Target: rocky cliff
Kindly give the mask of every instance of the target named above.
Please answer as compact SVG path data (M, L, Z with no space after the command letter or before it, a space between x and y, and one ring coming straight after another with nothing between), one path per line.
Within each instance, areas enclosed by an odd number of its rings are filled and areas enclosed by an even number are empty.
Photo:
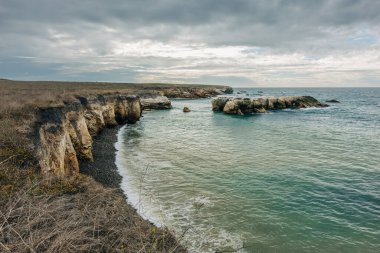
M237 114L241 115L255 113L264 113L268 110L276 110L289 108L294 109L304 108L311 107L326 107L329 105L323 104L316 99L312 97L308 96L282 96L280 97L269 97L247 98L216 97L212 101L212 107L213 111L222 111L226 114Z
M37 121L35 125L35 144L36 154L42 174L48 177L65 177L75 175L79 172L79 161L89 161L93 160L92 149L92 138L105 128L127 123L134 123L140 119L143 109L171 109L171 102L166 96L173 98L200 98L218 95L232 92L232 88L223 86L219 87L194 87L158 87L154 90L144 88L135 92L139 96L114 94L113 95L79 96L59 106L51 106L38 109L37 116Z
M74 175L79 172L79 165L78 160L92 160L92 137L96 135L104 128L126 123L134 123L141 118L142 108L139 97L135 96L111 95L106 96L100 95L95 97L80 97L76 100L68 102L61 106L54 107L40 108L37 114L38 119L36 125L36 151L42 174L48 176L62 177Z

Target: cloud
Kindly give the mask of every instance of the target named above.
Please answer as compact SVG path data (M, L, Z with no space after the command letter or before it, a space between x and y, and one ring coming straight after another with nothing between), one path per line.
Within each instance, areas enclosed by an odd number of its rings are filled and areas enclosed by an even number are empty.
M260 0L256 1L242 0L213 0L191 1L165 0L136 0L107 2L99 0L66 1L48 0L0 0L0 76L17 79L97 80L102 81L155 81L217 83L236 85L299 86L317 86L321 85L342 86L350 84L380 86L380 2L371 0L327 0L315 1L293 0Z

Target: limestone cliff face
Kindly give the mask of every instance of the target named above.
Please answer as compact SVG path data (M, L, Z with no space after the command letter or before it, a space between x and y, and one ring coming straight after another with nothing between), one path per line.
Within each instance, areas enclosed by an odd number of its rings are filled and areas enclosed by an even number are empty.
M216 98L212 100L212 107L213 111L222 111L226 114L239 114L241 115L253 113L264 113L268 110L276 110L289 108L294 109L304 108L309 107L326 107L329 105L323 104L316 99L312 97L308 96L283 96L281 97L269 97L247 98L242 98L220 97Z
M37 155L43 175L50 177L64 177L74 175L79 173L79 165L78 160L92 160L92 137L97 135L103 128L115 126L118 124L130 123L134 123L141 118L142 108L139 97L134 96L110 95L85 98L81 97L77 100L58 107L41 108L38 113L38 121L36 125L37 138L36 141L36 151Z

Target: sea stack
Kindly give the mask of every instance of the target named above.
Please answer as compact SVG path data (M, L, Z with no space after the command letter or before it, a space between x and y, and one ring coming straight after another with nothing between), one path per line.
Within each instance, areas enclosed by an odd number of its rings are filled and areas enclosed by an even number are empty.
M212 111L222 111L226 114L235 114L242 115L256 113L264 113L269 110L277 110L290 108L291 109L297 109L311 107L327 107L329 106L320 102L316 99L310 96L282 96L280 97L267 97L245 98L218 97L212 100Z

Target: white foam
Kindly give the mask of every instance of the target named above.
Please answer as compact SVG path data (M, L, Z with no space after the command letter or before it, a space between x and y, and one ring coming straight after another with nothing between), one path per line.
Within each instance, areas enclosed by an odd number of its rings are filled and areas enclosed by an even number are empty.
M159 227L163 226L163 222L157 217L153 216L153 208L148 208L147 205L149 204L141 202L143 201L139 193L139 189L133 187L134 183L128 179L129 178L126 167L127 165L123 155L122 147L123 143L123 136L122 136L125 131L126 126L123 126L119 131L117 135L117 141L115 144L116 153L115 163L117 167L119 173L122 177L122 181L120 186L124 194L127 198L127 202L134 207L140 216L147 220L148 220L154 224Z
M177 237L183 237L181 241L187 247L189 252L215 252L215 250L236 250L242 248L243 244L243 240L239 235L230 233L220 228L214 227L207 222L207 218L201 217L202 221L201 224L194 222L203 208L208 208L213 206L213 201L208 196L202 195L194 196L181 203L162 203L152 198L147 197L142 191L145 187L139 187L139 183L128 171L128 165L123 148L124 143L123 134L126 130L126 125L119 130L117 137L117 142L115 143L116 153L115 163L119 173L122 177L121 188L127 198L127 202L135 208L140 216L159 227L165 226L172 230ZM146 161L141 153L142 158L135 163ZM242 249L235 252L245 252Z

